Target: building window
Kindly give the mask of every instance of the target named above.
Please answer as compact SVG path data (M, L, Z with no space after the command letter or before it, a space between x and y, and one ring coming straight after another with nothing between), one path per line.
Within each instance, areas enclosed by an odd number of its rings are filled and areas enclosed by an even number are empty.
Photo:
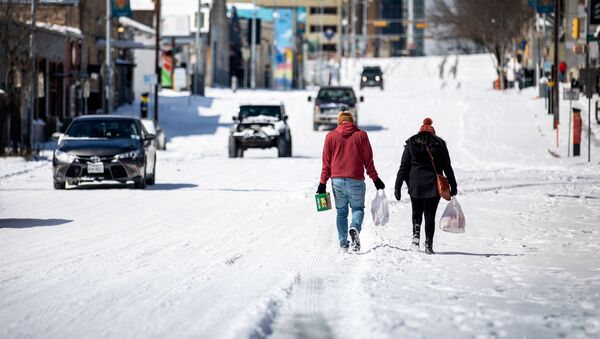
M313 15L319 14L330 15L337 15L337 7L310 7L310 14Z
M322 31L324 32L328 30L330 30L334 32L332 33L337 33L337 26L335 25L323 25L322 27ZM319 25L310 25L310 32L313 33L321 32L321 26Z
M332 44L328 43L329 44L323 44L323 51L326 52L337 52L337 46L336 44Z

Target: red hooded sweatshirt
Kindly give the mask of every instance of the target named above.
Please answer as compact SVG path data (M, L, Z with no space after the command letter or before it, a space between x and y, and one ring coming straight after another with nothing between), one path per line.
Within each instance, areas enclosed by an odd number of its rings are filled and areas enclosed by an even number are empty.
M324 145L322 159L322 170L320 183L327 183L329 178L350 178L360 180L364 180L364 169L366 169L368 175L373 181L379 177L374 165L372 149L366 132L358 129L356 125L347 122L341 124L334 130L327 134Z

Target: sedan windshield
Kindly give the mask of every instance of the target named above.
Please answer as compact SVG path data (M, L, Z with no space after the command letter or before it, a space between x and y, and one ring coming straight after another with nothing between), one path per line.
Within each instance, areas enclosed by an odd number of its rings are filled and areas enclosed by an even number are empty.
M66 137L79 138L89 138L112 139L140 139L140 132L134 120L80 120L74 122L66 132Z
M242 120L249 117L266 116L278 118L281 118L281 112L279 106L240 106L240 111L239 116Z
M325 89L321 89L318 94L317 99L321 100L330 101L354 101L355 99L354 91L350 88L346 89L340 88L327 88Z

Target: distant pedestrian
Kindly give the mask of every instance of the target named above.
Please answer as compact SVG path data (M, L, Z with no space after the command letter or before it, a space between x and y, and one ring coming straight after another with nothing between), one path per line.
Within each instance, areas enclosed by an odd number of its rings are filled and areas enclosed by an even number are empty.
M359 234L361 230L364 217L365 191L364 173L366 168L367 175L374 181L375 186L378 190L386 187L379 177L374 165L372 149L366 132L359 129L354 123L353 115L348 111L341 111L338 116L338 127L327 134L323 149L321 179L316 193L325 193L327 180L331 177L337 215L336 220L339 244L342 249L347 249L350 245L348 241L349 232L352 241L352 248L355 252L360 250L360 241ZM352 210L352 220L348 231L348 222L349 206Z
M430 118L426 118L418 134L407 139L395 185L395 196L397 200L401 200L401 189L403 182L407 183L409 195L411 196L413 233L412 248L418 251L420 243L420 229L424 214L425 220L425 253L434 254L432 245L435 229L435 216L440 197L437 188L437 174L445 174L448 179L452 196L457 194L457 184L451 164L449 153L444 140L436 136L436 133Z

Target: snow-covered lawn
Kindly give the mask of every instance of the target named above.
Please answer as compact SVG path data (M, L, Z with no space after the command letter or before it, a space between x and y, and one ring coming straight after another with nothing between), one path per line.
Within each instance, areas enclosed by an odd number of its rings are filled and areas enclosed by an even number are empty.
M0 160L0 338L290 338L500 338L600 337L600 149L596 140L592 146L592 164L588 164L583 144L581 158L566 158L566 127L560 126L560 148L556 149L551 117L545 114L543 101L534 99L535 90L498 92L489 90L495 74L488 55L460 57L457 79L437 77L440 58L391 59L374 61L383 64L386 90L365 89L359 116L360 126L369 133L377 168L391 198L404 141L418 130L424 117L430 116L439 135L447 141L459 185L459 199L467 218L466 234L436 233L433 256L408 250L411 230L409 197L404 189L401 202L390 201L390 224L375 227L367 213L362 235L363 248L359 254L342 254L337 247L334 211L317 213L313 202L321 165L320 158L325 132L312 132L312 106L306 99L313 91L288 92L208 90L208 98L199 99L165 92L161 106L161 123L169 138L168 150L158 154L157 183L144 191L104 184L58 192L52 188L51 161ZM239 102L278 98L285 102L293 137L294 158L278 159L275 150L250 150L242 160L227 158L227 136ZM343 69L344 78L355 80L361 64L349 62ZM376 190L368 180L367 210ZM138 110L134 106L120 110L124 115Z

